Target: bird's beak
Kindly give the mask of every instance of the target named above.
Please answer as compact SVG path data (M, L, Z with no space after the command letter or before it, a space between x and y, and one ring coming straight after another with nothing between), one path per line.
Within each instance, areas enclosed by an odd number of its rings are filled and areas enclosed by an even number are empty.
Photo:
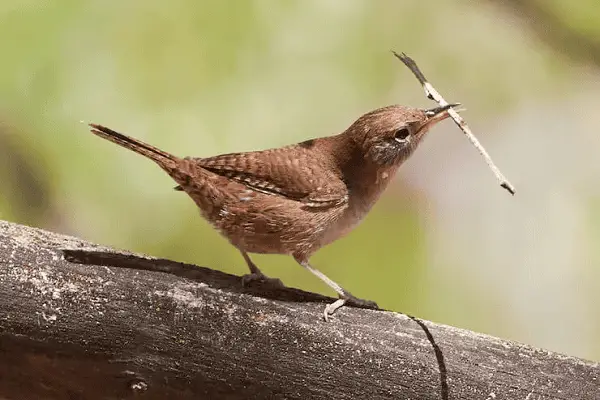
M451 104L448 104L444 106L441 106L426 110L425 113L428 118L432 118L440 114L441 114L451 108L454 107L461 105L460 103L455 103ZM444 117L445 119L447 116L447 112Z
M447 112L449 109L460 105L460 103L452 103L454 104L449 104L442 106L436 107L431 109L425 110L425 114L427 118L422 124L419 128L419 131L425 132L429 128L433 125L449 117L449 113Z

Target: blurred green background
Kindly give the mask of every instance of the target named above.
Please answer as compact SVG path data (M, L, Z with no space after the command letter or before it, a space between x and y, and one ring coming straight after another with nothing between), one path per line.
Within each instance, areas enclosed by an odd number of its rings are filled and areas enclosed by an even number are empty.
M477 153L450 121L438 126L400 172L393 185L359 228L343 239L318 252L312 264L359 297L373 299L386 308L594 360L600 360L600 134L600 10L596 0L565 1L517 0L493 1L439 0L435 2L362 0L230 1L2 0L0 12L0 218L86 238L91 241L240 274L247 273L243 258L201 218L189 197L172 190L173 181L150 161L91 135L80 120L101 123L179 155L203 156L273 147L340 132L366 111L393 103L431 107L414 77L388 51L403 51L415 58L430 80L449 101L460 101L469 110L463 115L518 191L514 199L501 189ZM332 295L323 284L285 256L253 256L264 272L290 285Z

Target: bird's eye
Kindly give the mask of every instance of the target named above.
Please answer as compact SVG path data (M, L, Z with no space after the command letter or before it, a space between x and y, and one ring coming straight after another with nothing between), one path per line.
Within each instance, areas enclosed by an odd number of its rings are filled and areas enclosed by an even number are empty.
M394 139L399 142L405 142L408 138L410 135L409 129L405 127L406 128L402 128L396 131L394 135Z

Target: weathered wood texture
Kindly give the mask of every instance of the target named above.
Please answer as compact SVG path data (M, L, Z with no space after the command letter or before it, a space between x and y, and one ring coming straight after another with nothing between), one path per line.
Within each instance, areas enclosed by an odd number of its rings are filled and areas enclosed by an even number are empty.
M242 288L238 277L204 268L120 252L61 235L0 221L0 398L13 399L193 399L522 399L600 399L600 365L459 329L421 321L400 314L349 308L342 308L331 323L320 320L324 297L292 289Z

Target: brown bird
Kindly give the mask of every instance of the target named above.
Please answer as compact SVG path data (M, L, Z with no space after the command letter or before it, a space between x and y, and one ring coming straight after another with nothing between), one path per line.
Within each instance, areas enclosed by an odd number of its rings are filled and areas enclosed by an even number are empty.
M362 116L341 134L308 140L294 145L260 151L225 154L207 158L179 157L100 125L90 124L92 133L138 153L153 160L177 182L176 190L185 191L196 203L204 217L240 251L250 270L250 274L244 276L242 284L254 280L269 280L251 260L248 253L287 254L337 292L340 299L324 308L325 319L346 303L361 307L378 308L375 303L357 298L309 264L309 257L322 247L340 238L352 230L370 210L394 176L398 168L415 150L429 129L438 122L448 117L447 110L456 104L426 110L394 105L372 111Z

